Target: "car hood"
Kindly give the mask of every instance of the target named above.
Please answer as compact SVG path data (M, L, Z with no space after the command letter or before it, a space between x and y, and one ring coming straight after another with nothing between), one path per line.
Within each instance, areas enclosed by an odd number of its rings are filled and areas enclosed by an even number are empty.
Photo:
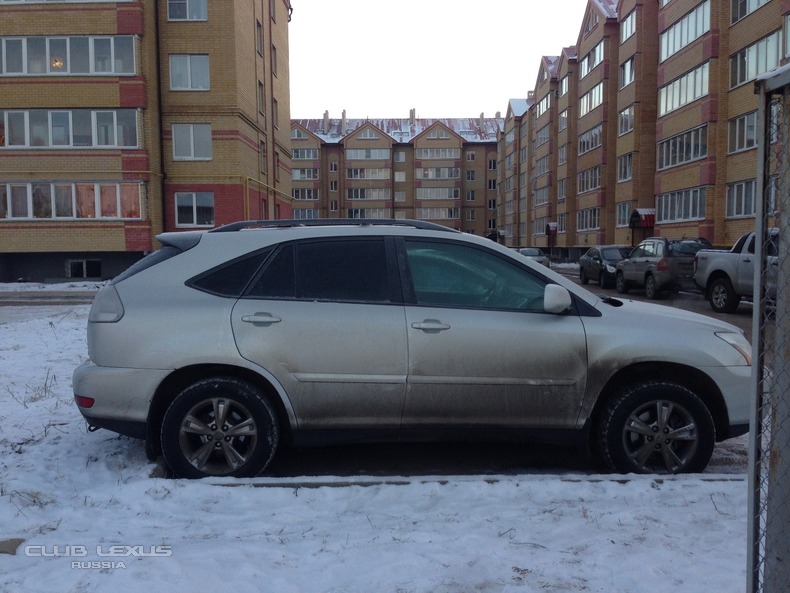
M625 299L613 298L607 298L598 301L594 306L606 317L618 318L618 323L628 327L632 327L635 332L644 333L658 329L670 329L681 323L686 330L695 327L701 330L717 331L742 332L737 326L705 315L668 306Z

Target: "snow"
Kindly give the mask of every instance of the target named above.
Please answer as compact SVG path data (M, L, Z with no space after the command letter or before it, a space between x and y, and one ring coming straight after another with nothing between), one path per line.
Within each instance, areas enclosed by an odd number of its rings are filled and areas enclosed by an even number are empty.
M161 477L161 467L146 460L141 442L104 431L89 433L72 401L71 372L87 355L85 331L89 305L0 307L0 592L74 592L229 591L360 593L444 593L526 591L697 593L701 591L740 592L745 588L747 489L744 440L719 448L707 474L675 477L601 475L577 470L538 471L530 468L505 474L354 476L308 475L284 478L173 480ZM0 290L31 290L31 285L5 285Z

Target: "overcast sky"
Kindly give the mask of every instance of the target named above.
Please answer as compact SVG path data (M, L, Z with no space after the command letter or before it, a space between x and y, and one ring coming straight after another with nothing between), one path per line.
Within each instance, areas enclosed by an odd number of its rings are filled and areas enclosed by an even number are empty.
M494 116L498 110L505 116L509 98L524 98L534 88L541 57L545 55L560 55L562 48L575 45L588 0L292 0L293 16L289 29L291 114L292 119L319 119L327 109L331 118L340 118L344 108L349 118L406 118L414 107L418 117L427 118Z

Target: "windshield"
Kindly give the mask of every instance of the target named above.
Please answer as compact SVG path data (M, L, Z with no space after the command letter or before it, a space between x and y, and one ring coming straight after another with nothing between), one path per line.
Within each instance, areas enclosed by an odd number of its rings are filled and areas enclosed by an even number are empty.
M628 247L624 247L617 248L614 247L610 248L606 248L602 250L602 255L604 259L611 260L617 260L628 257L630 251Z

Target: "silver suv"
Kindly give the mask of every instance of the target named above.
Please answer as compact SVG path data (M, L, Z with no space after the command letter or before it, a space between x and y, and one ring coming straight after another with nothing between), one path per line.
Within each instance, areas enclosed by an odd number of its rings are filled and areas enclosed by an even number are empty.
M158 238L164 246L112 281L94 299L88 322L89 359L74 371L73 385L77 406L93 429L100 427L144 439L149 457L161 455L177 477L254 476L266 469L279 446L341 441L487 437L572 443L586 446L616 472L702 472L717 441L743 434L748 430L751 348L740 329L705 316L645 304L598 297L545 267L493 242L425 222L393 220L239 222L207 232L165 233Z

